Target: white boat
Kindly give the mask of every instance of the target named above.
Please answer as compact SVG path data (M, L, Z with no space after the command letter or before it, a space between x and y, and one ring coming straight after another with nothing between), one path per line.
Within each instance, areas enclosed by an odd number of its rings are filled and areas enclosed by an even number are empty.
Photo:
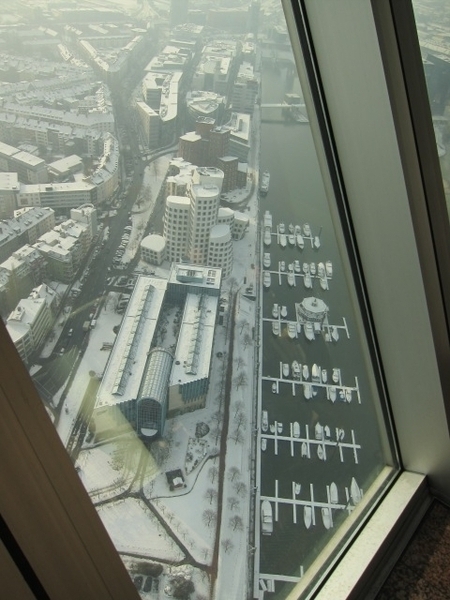
M315 426L315 439L318 440L322 440L323 438L323 426L319 423L321 422L317 422Z
M304 276L304 284L307 289L311 289L312 287L312 282L311 277L309 273L306 273Z
M274 335L279 335L280 333L280 325L278 321L272 321L272 331Z
M311 374L312 381L316 382L320 382L321 380L321 367L314 363L312 367Z
M290 245L295 246L296 241L293 233L290 233L288 236L288 240Z
M352 477L350 488L350 494L352 501L354 505L358 504L361 501L362 497L362 491L360 487L358 485L354 477Z
M283 306L282 304L280 313L282 318L285 318L287 315L287 308L284 304Z
M277 422L277 433L280 434L282 433L283 429L283 424L279 422Z
M329 391L329 397L330 401L334 403L336 400L337 395L337 391L335 386L330 386Z
M296 236L296 242L298 247L302 250L304 247L304 239L303 237L299 232Z
M264 287L269 288L271 284L271 276L269 272L267 271L265 271L263 277L263 283Z
M275 432L275 425L273 424L271 424L269 428L271 433L274 434Z
M333 368L332 373L332 381L335 383L340 383L340 369L338 368Z
M271 244L271 228L267 227L264 230L264 243L266 246L270 246Z
M279 305L276 303L274 303L272 310L272 315L274 318L278 318L279 314Z
M267 438L262 438L261 441L261 447L262 451L265 451L267 447Z
M278 383L274 382L272 384L272 393L277 393L277 384Z
M291 222L288 227L288 229L290 233L294 233L294 226Z
M324 435L325 439L330 439L331 435L331 431L329 426L327 425L325 425L324 428Z
M327 278L324 276L320 276L322 277L319 277L320 286L323 290L327 290L328 289L328 285Z
M311 525L312 521L312 506L310 505L305 505L304 508L304 523L306 528L309 529Z
M294 261L294 270L296 273L300 273L301 272L301 268L300 263L298 259L297 259L295 260Z
M309 377L309 370L308 365L304 364L302 368L302 375L303 379L307 380Z
M345 430L342 428L338 428L337 431L337 439L338 441L342 441L344 439L345 435Z
M271 258L270 253L266 252L268 253L264 253L263 264L264 267L266 268L270 268L271 262Z
M295 438L299 438L300 436L300 426L298 422L296 420L293 424L293 435Z
M323 277L325 274L325 266L323 262L319 262L317 266L317 272L319 277Z
M323 461L325 460L325 452L324 448L320 443L317 447L317 454L319 459Z
M288 328L287 326L288 331L288 335L290 339L292 339L296 338L297 334L297 330L296 323L291 321L289 322L288 323Z
M271 211L266 210L264 214L264 226L272 228L273 223L272 216L270 212Z
M285 271L285 261L280 261L279 266L280 271Z
M311 229L309 224L308 223L304 223L303 228L303 233L305 237L311 237Z
M314 247L317 249L321 248L320 247L320 239L318 235L314 236Z
M339 339L339 332L337 327L336 326L332 326L331 329L331 336L333 340L337 342Z
M287 363L283 363L282 366L282 372L284 377L287 378L289 375L289 364Z
M301 225L296 224L294 228L294 232L296 235L300 233L301 235Z
M305 262L304 262L302 266L302 269L304 274L309 273L309 264Z
M299 483L295 483L294 485L294 489L295 495L299 495L301 491L301 484Z
M300 378L301 373L301 369L300 365L298 361L294 360L292 363L292 369L293 377L296 378Z
M332 482L329 487L329 491L330 501L331 503L336 504L338 503L338 490L337 486L335 482Z
M326 275L331 278L333 273L332 262L328 260L328 261L325 262Z
M313 326L311 322L307 321L304 326L304 330L305 336L307 339L311 341L315 339L315 336Z
M280 234L279 239L279 240L281 247L285 248L287 244L287 239L285 234Z
M352 390L350 388L346 388L345 391L345 398L347 403L350 403L352 400Z
M322 381L325 385L327 382L328 376L327 371L326 369L322 368L321 377L322 375Z
M278 230L280 234L284 234L285 232L285 227L284 223L280 223L278 227Z
M330 529L331 525L331 515L329 507L322 507L321 510L323 524L326 529Z
M261 425L263 433L264 432L266 432L268 428L268 412L265 410L263 410L262 413L262 425Z
M273 516L271 503L267 500L263 500L261 504L261 515L262 535L271 535L273 531Z
M289 270L287 276L287 281L289 286L293 287L295 284L295 276L293 272L294 271Z
M304 441L301 446L301 455L303 458L308 457L308 447L306 442Z
M310 383L305 383L303 384L304 398L308 400L312 398L312 387Z
M311 262L309 267L311 275L315 276L317 271L316 267L316 264L313 262Z
M268 171L264 171L262 175L260 187L260 194L264 196L268 193L270 181L270 174Z

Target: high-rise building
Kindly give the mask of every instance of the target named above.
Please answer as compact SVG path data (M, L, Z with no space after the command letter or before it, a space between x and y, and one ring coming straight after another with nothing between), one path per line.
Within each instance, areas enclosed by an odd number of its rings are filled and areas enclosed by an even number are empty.
M170 26L175 27L179 25L188 21L189 5L189 0L171 0L170 7Z

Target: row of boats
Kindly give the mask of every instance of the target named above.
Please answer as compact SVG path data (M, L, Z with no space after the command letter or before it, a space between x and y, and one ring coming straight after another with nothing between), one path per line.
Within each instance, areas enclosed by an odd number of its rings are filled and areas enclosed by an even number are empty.
M332 264L330 260L325 263L319 262L316 266L316 263L305 263L301 266L299 260L295 260L287 265L287 271L285 261L281 260L278 264L279 273L287 273L287 282L291 287L295 285L295 275L303 276L304 285L308 289L312 289L312 278L317 277L323 290L328 290L328 278L332 276ZM271 273L266 270L263 275L263 285L268 289L271 285ZM270 266L271 261L269 253L264 253L263 264L267 270Z
M303 226L290 224L287 231L284 223L280 223L277 227L277 240L282 247L286 247L289 243L290 246L296 246L300 249L303 250L305 246L305 238L311 241L314 248L319 249L321 244L319 235L313 236L309 223L304 223ZM272 230L273 222L271 213L267 210L264 215L264 233L263 240L265 245L270 246L272 239Z
M303 329L305 336L308 341L314 341L316 334L321 334L322 328L321 323L319 322L304 321L303 325ZM296 338L302 332L302 323L299 321L287 321L287 332L290 339ZM326 334L332 341L338 341L339 337L338 327L330 325L329 330L331 332ZM272 323L272 331L275 336L281 336L281 324L279 320L274 320Z
M322 506L320 510L323 524L326 529L330 529L334 525L332 517L332 509L337 510L343 507L339 505L339 496L338 487L334 481L328 487L329 506ZM261 501L261 527L263 535L271 535L273 532L273 513L272 504L269 500L265 499ZM361 502L363 494L362 490L353 476L350 485L350 491L346 488L347 504L350 499L354 507ZM316 525L314 510L315 508L313 503L307 503L303 505L303 516L305 528L310 529L311 525ZM301 491L301 484L297 482L293 482L293 489L296 496L300 495Z

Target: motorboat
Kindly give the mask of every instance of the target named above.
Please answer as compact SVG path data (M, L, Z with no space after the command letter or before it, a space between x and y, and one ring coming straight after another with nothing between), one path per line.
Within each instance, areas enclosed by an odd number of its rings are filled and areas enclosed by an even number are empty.
M304 276L304 284L307 289L311 289L312 287L312 282L311 277L309 273L306 273Z
M325 453L324 446L320 444L317 447L317 454L319 459L323 461L326 460L325 455Z
M287 326L288 334L289 338L292 339L296 338L297 334L297 330L296 323L291 321L289 321Z
M263 283L264 287L269 288L271 284L271 277L270 272L266 271L265 270L263 277Z
M288 229L290 233L294 233L294 226L291 222L288 227Z
M296 273L300 273L301 272L301 268L300 263L298 259L297 259L295 260L294 261L294 270Z
M296 420L293 424L293 437L298 438L300 437L300 426L298 422Z
M273 223L272 216L270 212L271 211L266 210L264 214L264 226L272 228Z
M288 236L288 240L290 245L295 246L296 242L295 235L292 233L291 232Z
M287 244L287 239L285 234L280 234L279 239L279 240L281 247L285 248Z
M267 447L267 438L262 438L261 441L261 447L262 451L265 451Z
M330 529L331 525L331 515L330 508L328 507L322 507L321 509L322 521L324 526L327 530Z
M303 250L304 246L304 239L300 232L296 236L296 242L298 247L302 250Z
M295 483L294 485L294 489L295 495L299 495L301 491L301 484L299 483Z
M325 368L322 368L321 374L322 378L322 381L325 385L327 382L328 377L327 370Z
M274 382L272 384L272 393L277 393L277 384L278 383Z
M356 505L361 501L362 497L362 491L358 484L357 484L356 480L353 476L352 478L350 488L350 496L352 501L354 505Z
M335 383L340 383L340 369L338 368L333 368L332 371L332 381Z
M279 267L280 271L285 271L285 262L283 259L281 262L280 260Z
M314 330L313 326L311 322L307 321L304 325L304 329L305 337L310 341L314 340L315 338Z
M304 262L302 266L302 269L304 274L309 273L309 264L305 262Z
M326 276L320 276L319 278L320 286L324 291L328 289L328 284Z
M269 428L270 429L270 433L274 434L275 432L275 425L273 424L271 424Z
M319 262L317 266L317 272L319 277L321 277L325 276L325 266L323 262Z
M345 430L342 428L338 428L337 431L337 439L338 441L342 441L344 439L345 435Z
M272 330L273 334L278 336L280 333L280 325L278 321L272 321Z
M267 500L263 500L261 504L261 517L262 535L271 535L273 532L273 515L271 503Z
M268 412L265 410L263 410L262 413L262 422L261 427L263 432L266 432L268 428Z
M325 439L330 439L331 435L331 431L329 426L327 425L325 425L324 428L324 433Z
M260 194L264 196L267 195L269 189L270 179L270 174L268 171L264 171L262 175L260 187Z
M276 303L274 303L272 310L272 315L274 318L278 318L279 316L280 308L279 310L279 305Z
M312 387L310 383L305 383L303 384L304 398L308 400L312 398Z
M301 324L298 320L296 325L297 331L297 333L300 334L301 332Z
M265 246L270 246L271 244L271 228L269 227L265 227L264 232L264 238L263 238Z
M308 446L306 442L304 440L301 445L301 456L302 458L309 457L308 452Z
M314 247L317 249L319 249L321 244L320 242L320 238L317 234L315 237L314 235Z
M331 336L333 340L337 342L339 339L339 332L337 327L336 326L332 326L331 329Z
M285 232L285 227L284 223L280 223L278 227L278 231L280 234L284 234Z
M333 273L332 262L329 260L325 262L326 275L329 277L332 277Z
M329 487L329 493L330 501L333 505L338 503L338 490L337 486L335 482L332 482Z
M323 440L324 433L323 430L323 426L319 423L321 422L317 422L315 426L315 439L318 440Z
M301 368L299 362L296 360L295 359L292 363L292 369L293 377L296 378L300 378L301 372Z
M287 308L284 304L283 306L282 304L280 313L282 318L286 318L287 314Z
M308 365L304 364L303 363L302 372L302 376L304 380L307 380L309 377L309 369Z
M271 262L271 258L270 253L266 252L265 254L264 252L263 262L263 266L266 268L270 268Z
M289 270L287 276L287 281L289 286L292 287L295 285L295 276L293 271L291 270Z
M311 229L309 223L304 223L303 228L303 232L304 236L310 238L311 236Z
M316 382L320 382L321 380L321 367L314 363L312 367L311 374L312 381Z
M314 262L311 262L309 267L311 275L315 276L317 272L316 265Z
M334 403L336 400L337 395L337 391L335 386L330 386L329 389L329 397L330 401Z
M280 434L282 433L283 429L283 424L281 422L277 422L277 433Z
M312 521L312 506L310 505L305 505L304 508L304 523L306 528L308 529L311 527Z
M289 375L290 370L289 368L289 364L287 363L283 363L282 366L282 371L283 377L287 378Z
M346 388L345 391L345 398L347 403L350 403L352 400L352 390L350 388Z

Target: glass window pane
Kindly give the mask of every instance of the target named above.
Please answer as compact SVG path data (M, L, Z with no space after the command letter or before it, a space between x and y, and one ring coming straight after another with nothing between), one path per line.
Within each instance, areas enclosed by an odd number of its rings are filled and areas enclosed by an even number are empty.
M316 156L329 141L313 138L310 123L317 120L305 76L301 87L281 2L172 2L153 3L140 21L128 14L66 9L47 16L51 33L20 25L18 43L4 54L3 110L0 114L0 212L0 310L12 339L25 363L86 489L143 598L158 590L177 597L195 592L195 598L222 598L307 596L360 527L398 470L375 343L357 270L349 224L339 220L343 199L331 196L330 174ZM7 48L8 29L0 31Z

